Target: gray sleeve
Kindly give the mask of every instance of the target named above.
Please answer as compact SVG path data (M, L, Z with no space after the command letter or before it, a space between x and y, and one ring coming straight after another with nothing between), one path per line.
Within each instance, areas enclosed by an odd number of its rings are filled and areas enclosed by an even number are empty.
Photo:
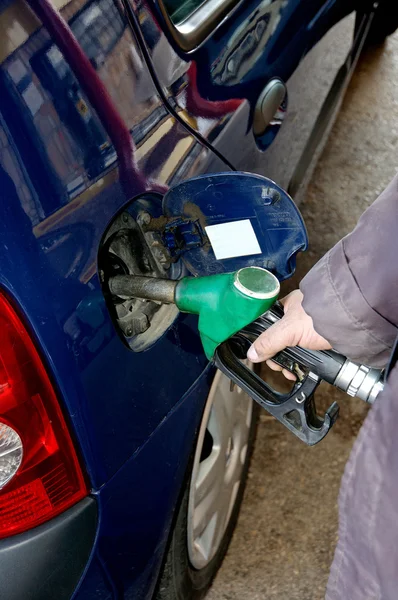
M324 256L311 270L301 282L300 288L304 295L303 305L307 313L312 317L316 331L327 339L334 348L354 360L380 368L386 364L398 331L398 175L380 196L362 216L353 232L343 239Z

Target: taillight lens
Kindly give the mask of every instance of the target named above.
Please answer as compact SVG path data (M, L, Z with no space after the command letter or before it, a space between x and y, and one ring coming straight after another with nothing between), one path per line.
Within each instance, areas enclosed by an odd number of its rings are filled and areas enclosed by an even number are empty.
M55 516L68 508L84 497L88 492L75 450L55 393L43 364L28 332L9 302L0 293L0 537L6 537L31 528Z

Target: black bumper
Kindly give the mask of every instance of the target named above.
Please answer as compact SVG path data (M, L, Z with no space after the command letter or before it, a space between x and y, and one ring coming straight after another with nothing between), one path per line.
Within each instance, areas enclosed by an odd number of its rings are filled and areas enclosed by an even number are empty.
M70 600L86 565L94 543L97 523L97 509L95 499L86 498L58 517L28 532L0 541L0 596L5 600Z

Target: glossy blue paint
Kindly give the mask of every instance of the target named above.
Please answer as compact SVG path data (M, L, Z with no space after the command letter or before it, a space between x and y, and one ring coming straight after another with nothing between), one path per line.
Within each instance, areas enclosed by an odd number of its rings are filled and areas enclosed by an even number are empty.
M279 135L264 155L253 143L250 127L251 111L258 94L270 75L293 76L301 58L346 11L345 1L246 2L189 58L171 46L170 39L155 22L157 3L139 1L131 5L135 22L130 26L120 4L111 0L57 0L57 5L80 46L71 48L68 28L55 26L47 0L29 0L29 5L11 0L0 7L0 82L0 290L12 300L34 336L48 366L100 508L97 542L75 598L151 598L158 575L174 512L189 463L197 428L214 373L203 355L194 317L182 314L146 352L132 352L116 332L102 294L97 267L98 248L110 223L126 206L134 217L142 207L161 212L161 198L172 185L201 174L227 170L230 159L236 168L274 176L273 167L280 184L290 169L303 136L294 142L294 127L290 125L289 165L286 144L278 147ZM240 72L220 82L232 54L242 46L262 18L265 24L263 43L243 56ZM140 197L144 192L155 192L150 200ZM266 33L271 25L275 29L270 39ZM306 131L312 130L313 114ZM274 12L265 17L269 5ZM166 99L159 87L167 89Z
M116 167L116 156L110 141L105 149L110 166L94 178L86 165L86 155L79 152L72 135L79 139L82 122L87 125L85 135L89 137L91 122L97 114L80 89L76 75L70 73L59 50L53 62L63 76L65 90L60 91L66 103L71 89L70 108L79 109L82 117L76 131L70 124L57 104L57 98L50 95L32 70L27 89L18 82L12 92L14 100L2 97L4 131L8 144L6 158L12 157L20 171L20 195L15 187L1 205L4 212L0 227L4 228L0 252L2 267L0 277L3 286L27 314L31 325L52 366L54 374L69 407L95 488L102 486L140 446L202 371L206 363L195 341L195 319L181 318L150 352L132 355L116 334L105 306L96 271L96 258L101 238L110 221L128 200L120 184ZM133 119L136 111L143 119L132 128L132 136L137 147L143 139L151 146L151 133L164 126L167 134L160 138L166 144L151 148L141 165L148 180L153 180L171 157L178 142L185 142L189 150L180 158L188 163L198 159L197 144L170 117L158 100L148 78L143 102L137 104L125 118ZM48 51L48 37L42 29L3 64L2 75L11 83L15 70L25 71ZM42 133L43 122L57 142L65 143L60 149L75 162L74 170L67 164L59 164L64 157L61 152L57 154ZM53 185L49 175L62 166L65 177L72 177L73 188L58 174ZM30 85L36 90L31 107L21 108ZM50 117L46 117L44 110L59 115L58 130L52 133ZM130 99L123 97L115 109L128 114ZM182 375L177 382L168 375L175 364L180 365ZM134 41L129 30L123 29L128 51L133 48ZM38 160L27 134L43 149ZM21 190L29 184L33 198L26 202ZM9 174L4 170L2 186L13 187ZM81 192L76 194L76 179L80 180ZM145 119L143 113L150 99L149 113ZM150 377L154 368L158 371L158 378ZM29 46L34 43L35 53L29 52ZM79 391L67 389L72 383ZM119 50L115 58L125 58ZM132 209L138 210L139 202Z
M164 99L172 108L173 102L190 117L189 124L227 158L237 170L247 170L267 176L283 187L287 188L295 166L313 128L323 102L338 71L350 50L354 31L356 0L345 2L338 0L273 0L248 0L240 2L228 20L220 22L215 32L197 48L187 54L179 50L165 23L160 34L155 21L163 22L158 0L142 0L135 9L140 18L136 22L148 51L148 55L160 85L168 89ZM287 84L289 103L282 128L276 132L272 123L261 139L256 141L252 130L253 114L258 98L270 79L277 77ZM164 56L168 56L180 69L165 76ZM149 34L154 27L158 32L156 39ZM325 35L333 26L335 31L330 35Z
M203 400L206 396L214 374L214 369L209 365L206 370L174 408L135 456L115 476L98 494L103 525L98 543L99 553L118 589L122 590L126 598L150 598L156 582L155 574L159 571L168 537L174 509L178 499L191 457L192 443L202 414Z
M235 271L246 266L257 266L268 269L277 276L280 281L292 276L295 270L297 252L307 250L308 240L305 225L298 209L286 192L270 180L256 175L238 172L229 172L196 177L176 185L165 194L163 201L164 214L170 217L182 215L192 218L193 223L201 230L201 237L205 236L200 222L211 226L249 219L262 252L251 256L237 256L216 260L214 250L203 245L194 245L181 254L182 259L191 273L196 276L202 276Z

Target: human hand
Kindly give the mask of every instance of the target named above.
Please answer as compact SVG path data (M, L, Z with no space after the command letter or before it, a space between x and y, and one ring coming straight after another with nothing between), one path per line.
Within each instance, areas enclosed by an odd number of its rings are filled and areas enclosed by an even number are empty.
M255 363L266 361L268 366L275 371L282 371L286 378L292 380L296 379L294 374L278 365L270 359L278 353L286 348L298 345L305 348L313 350L323 350L330 349L331 346L328 341L317 333L314 328L312 318L307 314L302 306L303 296L301 290L295 290L281 300L284 310L284 317L263 332L253 344L248 351L247 355L249 360Z

